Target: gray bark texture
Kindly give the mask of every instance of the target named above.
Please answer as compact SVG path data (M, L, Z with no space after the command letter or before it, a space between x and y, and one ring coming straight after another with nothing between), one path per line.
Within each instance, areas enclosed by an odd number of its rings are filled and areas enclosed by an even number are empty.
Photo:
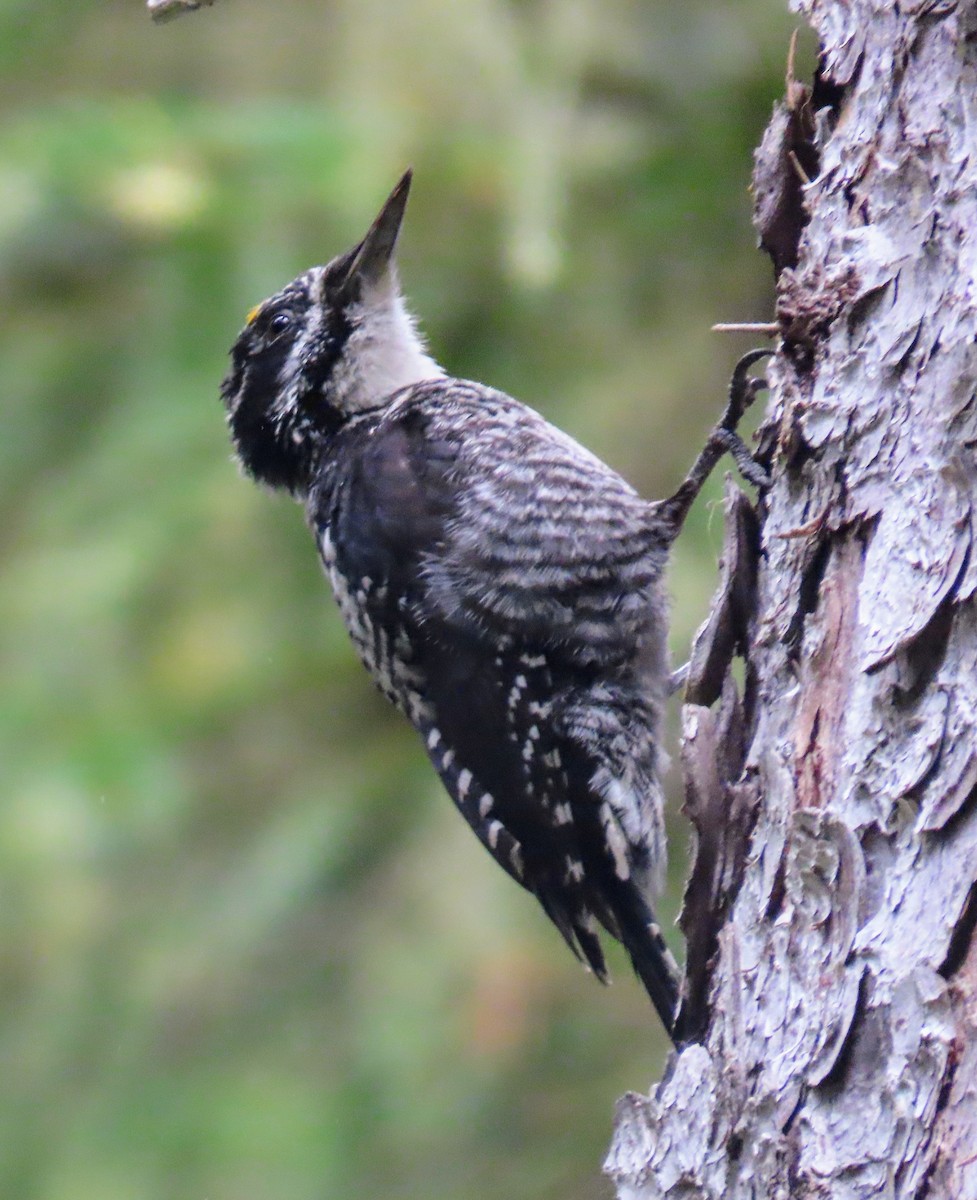
M756 508L731 488L720 593L694 651L682 724L686 804L698 841L682 922L689 945L681 1045L653 1094L622 1099L606 1167L621 1198L683 1197L977 1200L977 548L974 543L977 468L977 8L959 0L795 0L820 38L820 67L809 87L791 80L756 156L755 194L757 228L777 270L780 345L767 373L773 390L758 442L774 481ZM737 652L746 666L737 689L729 667Z

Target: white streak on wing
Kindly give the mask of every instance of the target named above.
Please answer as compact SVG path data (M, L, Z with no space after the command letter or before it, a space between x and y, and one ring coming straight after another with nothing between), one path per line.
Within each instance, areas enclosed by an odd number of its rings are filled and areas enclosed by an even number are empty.
M618 820L610 805L605 802L600 806L599 815L605 834L606 843L614 862L615 873L620 880L627 880L630 876L630 867L627 842Z
M530 669L545 667L547 662L545 656L537 655L523 654L520 658L521 664Z

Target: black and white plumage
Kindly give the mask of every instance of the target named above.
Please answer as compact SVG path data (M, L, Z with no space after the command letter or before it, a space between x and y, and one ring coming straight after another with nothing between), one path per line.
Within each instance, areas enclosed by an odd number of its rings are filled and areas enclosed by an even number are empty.
M606 978L598 926L621 940L669 1032L678 1000L677 972L649 905L665 861L660 772L661 713L667 681L663 576L670 540L692 495L656 504L645 501L616 473L528 407L489 387L448 377L426 352L402 301L392 257L411 181L407 172L361 244L323 267L311 268L253 311L235 346L222 393L237 454L248 474L301 500L353 644L379 688L411 720L453 801L498 864L535 896L575 953Z

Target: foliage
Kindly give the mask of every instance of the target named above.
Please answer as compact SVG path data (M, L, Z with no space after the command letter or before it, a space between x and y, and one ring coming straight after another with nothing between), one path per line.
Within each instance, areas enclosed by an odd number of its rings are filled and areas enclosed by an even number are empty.
M353 242L407 161L417 168L401 260L403 277L438 357L456 373L490 381L536 405L655 496L675 485L720 404L725 377L740 348L707 333L713 320L765 318L770 289L748 225L749 154L779 88L787 26L774 0L639 6L616 0L472 0L455 6L368 0L230 0L167 27L152 27L140 2L0 2L0 282L6 435L0 440L0 660L2 667L0 858L0 1193L21 1200L303 1200L318 1196L593 1197L616 1095L647 1084L664 1050L646 1001L618 955L616 986L606 994L571 961L536 908L492 866L447 804L410 733L370 690L333 612L299 513L242 481L231 466L216 391L242 313L294 273ZM675 655L680 658L712 588L719 529L704 502L674 564ZM675 913L680 864L664 909Z

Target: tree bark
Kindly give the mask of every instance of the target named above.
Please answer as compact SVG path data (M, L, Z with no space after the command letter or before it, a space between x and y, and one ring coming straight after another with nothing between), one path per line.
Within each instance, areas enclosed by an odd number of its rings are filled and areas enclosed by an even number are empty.
M756 158L757 227L777 269L780 348L770 366L771 400L759 440L774 481L755 512L740 494L730 495L721 593L693 657L682 729L687 805L699 839L683 920L689 944L683 1045L652 1095L623 1098L606 1167L622 1197L902 1197L977 1200L977 554L973 545L977 432L977 17L974 4L946 0L796 0L818 33L822 58L811 88L791 82ZM741 700L729 671L734 651L745 659Z

